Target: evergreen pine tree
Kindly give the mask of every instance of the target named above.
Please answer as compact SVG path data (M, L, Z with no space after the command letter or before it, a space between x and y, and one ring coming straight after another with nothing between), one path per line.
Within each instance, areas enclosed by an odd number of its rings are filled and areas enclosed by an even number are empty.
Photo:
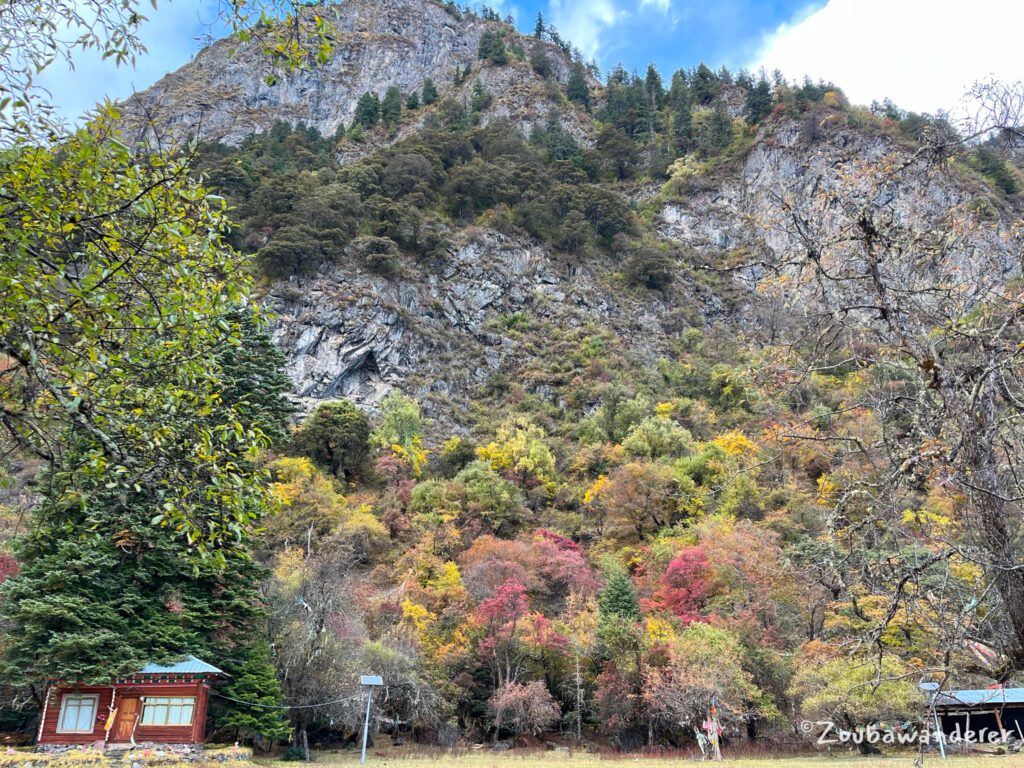
M211 559L199 559L182 535L154 523L162 501L151 488L109 488L83 477L75 491L84 495L79 503L71 503L56 489L34 509L33 530L17 542L16 555L21 568L17 577L6 579L0 589L4 622L9 629L3 638L2 677L20 684L41 684L50 679L102 684L137 671L148 662L166 662L191 653L215 662L232 654L241 632L259 616L259 570L241 547L220 566Z
M138 671L146 662L165 662L191 653L216 662L233 654L244 629L259 617L260 570L252 560L239 530L240 542L218 552L219 557L202 557L193 542L171 526L161 526L167 500L161 489L145 482L108 483L102 474L80 473L71 480L61 475L44 476L41 500L34 506L31 530L15 544L20 573L0 586L0 605L6 629L0 645L3 649L0 672L7 680L37 684L48 679L101 683ZM214 355L221 384L218 409L181 413L180 434L197 435L218 425L226 412L234 414L242 430L258 428L272 435L282 435L290 409L281 399L290 385L280 373L281 355L250 314L238 309L245 332L238 347L226 345ZM197 460L198 445L167 445L158 458L174 467L183 489L209 470ZM247 488L242 478L257 476L249 456L235 457L238 482L229 492L259 515L265 511L255 478ZM85 467L90 459L89 444L85 441L69 449Z
M421 100L424 105L430 105L435 103L438 98L438 92L432 78L426 78L422 87L422 96Z
M570 101L582 104L589 110L590 104L589 88L583 66L578 63L574 64L567 83L566 90L566 94Z
M237 346L227 345L216 357L224 374L221 395L225 401L239 403L239 409L247 427L258 426L276 446L285 440L294 407L285 395L292 387L291 381L285 372L286 359L265 328L258 326L251 312L240 310L232 316L243 327L246 343Z
M284 740L290 735L290 727L282 709L274 709L281 706L282 691L270 658L269 647L266 641L261 638L246 644L238 655L241 663L224 663L225 671L231 676L223 689L223 714L214 713L218 728L234 729L236 740ZM214 704L220 709L219 703L215 699Z
M406 101L406 108L411 111L414 111L418 109L420 105L420 98L418 92L414 91L409 94L409 95Z
M638 596L632 580L624 570L615 569L609 575L605 586L598 597L599 612L602 619L614 617L635 621L639 621L641 614Z
M634 663L638 669L642 644L641 613L638 597L631 578L625 571L617 567L608 576L605 587L598 596L599 617L596 632L604 657L614 659L623 664Z
M538 11L534 33L535 38L542 40L544 37L546 31L544 19L542 13Z
M684 71L679 70L673 76L668 98L672 116L671 151L677 156L690 150L693 145L692 103Z
M402 101L399 89L394 86L390 86L387 90L381 105L381 119L385 126L392 128L397 124L401 116L402 106Z
M504 41L500 33L494 30L486 30L481 37L478 50L478 59L485 60L496 66L502 66L508 63L508 59L507 52Z
M712 157L718 155L729 146L733 137L733 125L728 115L722 107L718 106L707 120L701 125L698 140L698 148L705 157Z
M647 70L645 80L645 90L652 110L658 109L662 106L664 99L664 90L662 80L660 74L653 64L649 64Z
M711 103L717 95L719 88L719 77L702 62L696 69L690 79L690 86L693 98L698 105L705 106Z
M758 81L750 87L747 92L744 110L744 116L749 123L754 124L759 122L771 112L773 100L770 86L767 80L762 74Z
M354 123L362 126L366 128L371 128L377 124L380 118L380 101L377 95L366 91L360 98L357 103L354 119Z
M489 90L484 87L480 80L476 80L474 86L470 103L472 113L479 113L489 107L493 101L493 96Z
M1006 194L1011 195L1016 194L1020 188L1018 182L1004 158L989 146L979 146L975 151L975 157L979 168L992 182L996 187Z

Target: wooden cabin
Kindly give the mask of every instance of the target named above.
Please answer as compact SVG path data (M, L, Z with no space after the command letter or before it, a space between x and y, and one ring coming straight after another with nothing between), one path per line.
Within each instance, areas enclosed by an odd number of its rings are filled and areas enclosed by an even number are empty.
M60 683L50 685L44 701L37 738L39 745L90 745L101 748L115 745L130 746L143 743L166 744L200 744L204 740L206 714L211 681L226 676L220 669L191 656L186 661L170 665L149 664L137 673L104 686L83 686Z
M1007 734L1010 739L1024 740L1024 688L993 687L985 689L952 690L939 693L935 698L934 705L946 738L966 747L971 743L987 742L990 734Z

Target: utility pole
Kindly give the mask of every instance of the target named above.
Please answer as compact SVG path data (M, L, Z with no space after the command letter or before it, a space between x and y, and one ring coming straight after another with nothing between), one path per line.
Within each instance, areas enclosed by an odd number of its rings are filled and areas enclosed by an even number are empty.
M361 762L361 766L365 766L366 762L366 753L373 689L383 685L381 676L363 675L360 679L361 684L367 692L367 704L362 743Z

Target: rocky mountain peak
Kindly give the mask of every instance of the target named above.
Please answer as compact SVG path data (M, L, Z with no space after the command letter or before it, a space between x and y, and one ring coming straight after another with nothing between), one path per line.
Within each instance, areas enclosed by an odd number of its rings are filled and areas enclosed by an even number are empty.
M351 126L359 97L367 92L383 96L388 88L396 85L404 96L420 90L427 79L433 80L441 98L448 96L464 97L479 77L496 95L497 114L528 121L532 118L521 109L509 109L507 96L521 106L531 100L523 96L544 83L526 61L511 57L510 72L501 77L477 57L481 38L488 29L501 32L527 59L536 46L542 46L551 66L551 78L563 83L568 79L573 62L558 45L518 35L510 26L428 0L351 0L317 11L331 21L334 50L328 62L280 74L272 85L266 82L268 63L258 44L230 38L219 40L198 53L192 62L165 76L150 88L133 96L123 107L129 123L142 137L163 131L178 139L188 135L235 145L248 136L268 129L277 121L313 127L329 137L341 126Z

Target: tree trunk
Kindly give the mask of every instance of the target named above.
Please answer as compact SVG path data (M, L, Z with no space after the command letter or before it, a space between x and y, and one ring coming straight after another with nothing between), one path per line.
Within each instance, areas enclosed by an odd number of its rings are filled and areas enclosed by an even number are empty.
M1019 667L1024 661L1024 571L1014 545L1014 538L1007 523L1006 503L998 475L998 458L993 447L972 439L965 448L970 452L969 458L971 495L979 519L982 544L991 559L990 572L1003 604L1003 609L1013 634L1014 644L1014 666Z
M1000 471L1001 462L994 443L999 431L998 384L992 372L972 410L962 406L959 410L958 426L963 439L960 481L975 510L978 520L979 541L991 560L987 569L991 573L1013 636L1014 644L1012 666L1019 668L1024 661L1024 571L1015 542L1015 534L1009 520L1007 499L1015 495L1014 491L1007 492ZM948 408L953 393L944 388L943 395Z
M583 696L582 682L580 660L580 655L578 651L574 654L575 662L575 676L576 698L576 739L578 745L582 740L582 718Z

